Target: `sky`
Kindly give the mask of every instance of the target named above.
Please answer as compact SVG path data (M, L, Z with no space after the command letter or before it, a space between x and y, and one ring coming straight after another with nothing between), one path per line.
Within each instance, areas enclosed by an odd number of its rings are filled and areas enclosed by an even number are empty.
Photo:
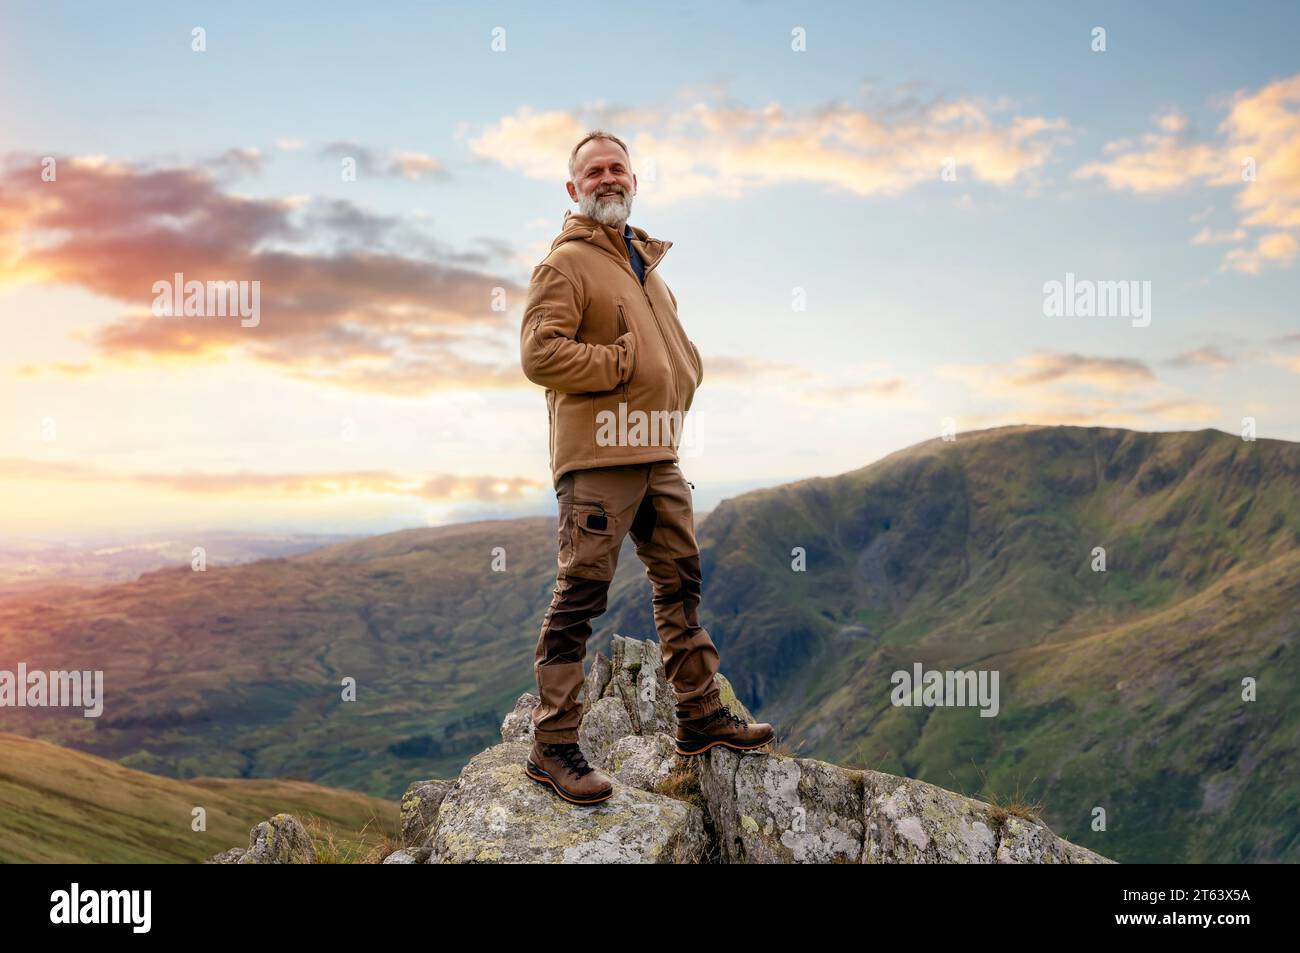
M681 461L702 509L742 488L848 471L940 434L1023 423L1238 432L1250 417L1260 437L1300 440L1300 9L1293 4L1059 4L670 3L621 9L534 3L8 3L0 16L0 536L61 538L201 528L370 533L476 518L554 513L544 395L519 368L519 326L529 277L574 206L565 190L569 152L588 129L605 128L627 141L638 182L630 223L674 244L659 267L704 364ZM186 278L260 283L260 317L157 315L154 283ZM1109 282L1133 292L1125 308L1088 307L1077 289ZM1071 288L1075 308L1052 309L1052 282Z

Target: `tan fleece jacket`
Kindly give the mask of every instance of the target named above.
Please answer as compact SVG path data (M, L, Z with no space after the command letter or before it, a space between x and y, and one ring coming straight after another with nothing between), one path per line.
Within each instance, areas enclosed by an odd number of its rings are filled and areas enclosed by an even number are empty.
M675 297L656 269L673 242L651 238L644 229L633 226L633 242L645 265L644 287L632 268L621 231L569 210L548 255L532 272L521 328L521 365L528 379L546 388L550 435L550 463L554 483L569 470L676 459L684 419L703 377L699 351L678 322Z

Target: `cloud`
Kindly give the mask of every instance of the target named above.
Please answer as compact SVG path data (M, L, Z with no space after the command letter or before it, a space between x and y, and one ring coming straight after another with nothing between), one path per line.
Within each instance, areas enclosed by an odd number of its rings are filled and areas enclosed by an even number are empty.
M544 485L540 482L518 477L448 474L414 476L386 470L285 473L260 473L244 471L233 473L207 473L188 471L180 473L118 472L93 463L27 458L0 458L0 480L100 483L125 483L195 495L278 497L299 501L311 497L330 498L344 493L419 498L428 501L445 503L467 501L502 502L528 498Z
M0 235L0 284L33 280L81 288L127 306L120 319L94 329L89 338L103 360L127 362L244 357L274 365L291 376L374 392L415 396L480 381L495 386L527 386L514 360L488 365L480 355L485 346L499 350L515 329L508 311L493 309L497 301L523 300L519 283L481 269L503 248L489 244L469 250L452 250L392 217L373 215L345 201L247 198L223 192L209 169L195 167L151 168L97 158L60 158L56 181L42 182L36 158L10 157L0 168L0 214L7 226ZM238 318L153 316L153 285L179 272L189 281L260 281L262 318L255 327L243 327Z
M254 147L229 149L204 163L208 167L232 177L240 175L255 175L260 173L266 165L266 158Z
M1300 374L1300 355L1268 355L1264 358L1269 362L1284 367L1295 373Z
M867 380L865 376L888 368L888 362L878 361L865 363L845 372L830 373L793 363L743 355L718 355L706 353L702 355L705 370L706 384L711 387L727 387L754 395L767 394L776 385L787 398L818 404L839 404L860 398L877 401L886 400L892 403L915 403L915 398L909 397L904 379L896 376Z
M324 146L319 154L323 157L339 160L350 158L355 160L357 169L361 174L371 176L399 177L414 181L427 177L443 180L449 179L450 175L443 162L424 153L409 151L399 151L387 157L354 141L339 141Z
M706 380L714 382L730 381L748 384L759 378L770 380L780 378L790 381L808 380L818 377L816 373L804 367L787 362L775 361L741 355L721 355L701 354Z
M1219 417L1222 410L1215 405L1191 399L1160 400L1130 405L1105 397L1082 398L1075 396L1054 395L1021 404L1011 409L988 414L964 414L959 418L963 429L1026 422L1050 425L1107 426L1140 429L1151 428L1152 417L1172 424L1191 424L1200 427Z
M1198 181L1209 180L1221 185L1232 185L1236 169L1226 166L1222 147L1197 140L1185 120L1172 127L1167 116L1156 120L1161 132L1146 133L1136 141L1125 139L1108 142L1102 150L1115 157L1109 160L1085 164L1073 173L1076 178L1101 178L1112 189L1143 193L1174 190Z
M962 415L963 425L974 422L991 426L995 423L1034 421L1039 423L1149 427L1153 417L1170 422L1203 424L1219 415L1217 406L1176 394L1158 394L1158 380L1144 362L1129 358L1096 357L1076 354L1036 352L1006 364L943 365L937 369L939 375L965 381L981 398L1002 396L1010 401L1012 409L981 415ZM1133 392L1133 396L1116 396L1116 391Z
M1145 134L1138 141L1122 140L1106 144L1105 151L1114 158L1084 165L1074 173L1079 178L1101 178L1110 188L1144 193L1165 192L1196 185L1235 188L1234 208L1239 219L1238 228L1224 233L1204 228L1192 239L1195 244L1247 241L1247 228L1269 229L1255 240L1254 246L1228 250L1221 267L1257 275L1267 265L1290 266L1296 258L1297 243L1294 232L1300 229L1300 73L1251 91L1239 91L1232 96L1213 142L1198 137L1183 117L1166 115L1156 120L1159 131Z
M799 395L802 399L818 403L842 404L860 399L865 399L874 403L887 402L896 405L920 406L921 402L917 395L910 395L904 378L895 376L876 380L855 380L849 383L835 383L819 386L802 391Z
M391 169L400 176L414 181L426 176L430 176L447 179L448 175L442 162L426 154L414 152L399 152L392 161Z
M863 105L832 104L792 111L775 102L759 107L699 100L676 109L636 110L595 105L570 111L537 112L525 106L491 124L469 140L474 155L501 164L533 179L566 179L569 153L588 128L633 129L627 140L640 187L649 201L665 204L699 195L739 198L758 189L800 182L826 186L859 196L896 195L923 183L939 183L942 166L952 159L959 179L1004 187L1026 179L1046 164L1056 143L1066 141L1067 122L1040 116L1007 115L1008 105L978 99Z
M1008 364L944 365L938 369L942 375L963 380L973 386L1009 393L1061 383L1078 383L1102 389L1125 388L1153 382L1156 378L1145 363L1136 359L1086 356L1074 353L1035 352L1021 357Z
M1017 388L1064 381L1085 383L1096 387L1127 386L1154 381L1155 377L1144 362L1130 358L1106 358L1085 356L1075 353L1035 353L1022 358L1018 363L1023 369L1020 373L1011 375L1010 383Z
M33 377L51 371L70 377L93 375L94 367L91 363L60 362L54 362L47 365L20 365L14 372L15 376L24 377Z
M1258 274L1266 264L1277 263L1288 265L1294 261L1300 244L1293 235L1282 231L1261 236L1253 248L1230 250L1225 256L1224 262L1226 266L1251 274Z
M1192 239L1192 244L1213 244L1237 242L1244 240L1247 236L1247 231L1242 228L1237 228L1230 231L1214 231L1208 226L1204 226Z
M1208 347L1185 352L1165 362L1170 366L1187 368L1185 367L1213 366L1218 367L1228 366L1234 363L1233 359L1224 354L1218 348Z
M904 380L898 376L875 381L868 381L840 388L839 393L844 396L895 397L903 392L905 385Z

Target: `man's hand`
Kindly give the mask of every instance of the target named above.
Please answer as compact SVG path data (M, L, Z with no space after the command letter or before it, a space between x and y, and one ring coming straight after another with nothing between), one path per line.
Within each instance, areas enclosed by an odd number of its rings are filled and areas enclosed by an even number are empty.
M535 268L530 282L521 329L521 366L528 380L561 393L609 392L630 379L634 368L636 342L632 332L626 332L610 345L579 343L575 338L582 319L582 303L578 290L570 280L552 266L541 264Z

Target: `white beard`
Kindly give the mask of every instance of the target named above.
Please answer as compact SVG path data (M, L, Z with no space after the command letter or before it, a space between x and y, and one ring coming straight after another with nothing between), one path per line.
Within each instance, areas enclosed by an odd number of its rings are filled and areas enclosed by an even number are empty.
M622 228L630 216L634 192L627 192L618 187L622 194L622 198L600 200L598 196L600 189L599 185L589 193L579 193L579 212L609 227Z

